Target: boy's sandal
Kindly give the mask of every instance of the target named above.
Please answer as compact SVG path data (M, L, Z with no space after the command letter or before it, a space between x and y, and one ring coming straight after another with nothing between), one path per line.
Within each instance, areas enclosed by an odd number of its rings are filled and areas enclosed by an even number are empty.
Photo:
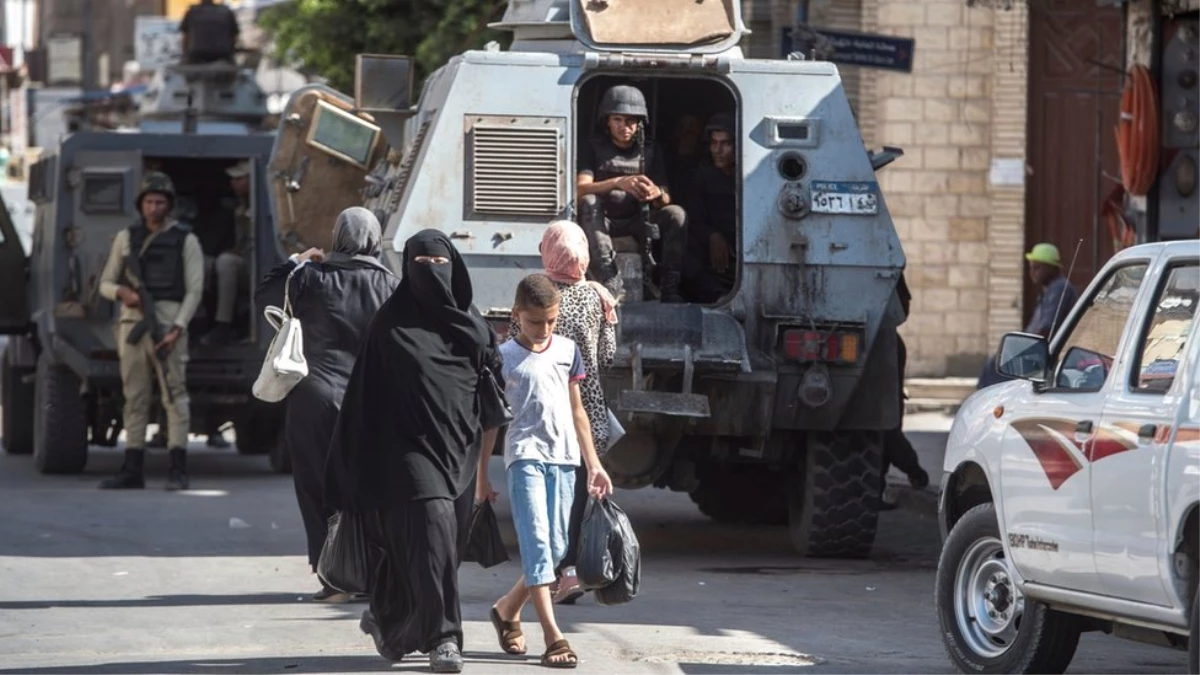
M566 639L561 639L548 646L540 661L541 665L548 668L569 669L573 669L577 667L578 663L578 658ZM551 661L553 657L567 656L567 660Z
M527 653L527 647L518 646L518 639L524 637L518 621L503 621L494 605L491 609L490 617L502 649L506 653L512 655L523 655Z

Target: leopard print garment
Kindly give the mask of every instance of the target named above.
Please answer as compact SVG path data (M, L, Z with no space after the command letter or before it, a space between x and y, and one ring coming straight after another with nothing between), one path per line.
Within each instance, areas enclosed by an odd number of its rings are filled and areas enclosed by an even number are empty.
M599 374L600 370L611 367L615 351L615 328L605 320L600 297L592 287L586 283L570 284L555 282L562 296L559 318L555 333L571 339L579 346L587 378L581 382L581 397L592 431L593 442L598 454L602 455L606 452L609 435L607 407ZM514 339L520 331L517 322L512 321L508 334L508 339Z

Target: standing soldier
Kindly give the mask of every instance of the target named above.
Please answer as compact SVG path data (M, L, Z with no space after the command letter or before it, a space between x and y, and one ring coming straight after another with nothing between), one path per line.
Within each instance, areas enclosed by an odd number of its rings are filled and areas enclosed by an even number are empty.
M679 288L686 245L686 215L682 208L671 204L663 153L657 144L646 145L645 136L648 113L643 93L632 85L617 85L605 91L598 110L598 118L603 121L606 132L580 144L578 156L577 190L580 200L580 224L589 238L592 277L606 286L619 298L624 288L616 267L612 237L633 236L639 241L648 280L655 264L650 254L650 243L662 236L662 256L659 287L661 299L666 302L680 302Z
M190 423L186 371L188 350L186 328L202 299L204 275L202 250L198 239L188 228L169 216L174 206L175 192L170 177L154 171L144 178L136 203L141 219L116 234L101 278L100 293L109 300L121 302L117 331L119 357L124 399L124 424L127 436L124 464L118 474L100 484L103 489L144 488L143 472L147 425L150 416L154 381L158 382L167 416L171 465L166 490L187 489L188 481L186 470L186 447Z

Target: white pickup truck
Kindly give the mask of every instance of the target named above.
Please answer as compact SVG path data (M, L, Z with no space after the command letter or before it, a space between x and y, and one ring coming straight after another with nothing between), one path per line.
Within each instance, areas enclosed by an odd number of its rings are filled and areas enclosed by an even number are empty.
M939 519L944 539L935 593L944 644L953 663L965 673L1062 673L1070 663L1082 631L1099 631L1189 651L1190 673L1198 673L1197 581L1200 577L1200 329L1195 319L1200 298L1200 240L1138 245L1120 252L1100 271L1051 341L1021 333L1005 335L996 364L1001 374L1017 378L976 392L960 408L949 435L939 502Z

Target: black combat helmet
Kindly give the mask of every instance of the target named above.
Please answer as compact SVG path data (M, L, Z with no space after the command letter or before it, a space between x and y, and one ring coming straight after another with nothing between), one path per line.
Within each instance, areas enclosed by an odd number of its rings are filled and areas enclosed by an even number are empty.
M136 199L136 206L140 212L142 201L144 196L150 193L156 193L161 194L167 197L169 203L173 208L176 198L176 193L172 180L164 173L155 171L146 174L142 181L141 187Z
M631 85L617 85L608 89L604 94L599 105L598 116L603 119L610 115L621 115L639 117L645 120L649 119L644 95L639 88Z
M707 123L704 130L704 137L707 139L713 131L722 131L728 133L732 139L735 133L735 126L733 116L729 113L717 113L710 118Z

